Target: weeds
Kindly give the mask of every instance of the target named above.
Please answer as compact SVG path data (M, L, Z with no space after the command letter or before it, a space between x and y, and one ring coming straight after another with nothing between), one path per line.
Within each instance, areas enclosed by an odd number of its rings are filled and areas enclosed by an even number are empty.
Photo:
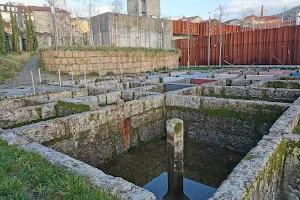
M12 146L8 146L6 142L0 140L0 151L2 156L0 156L0 199L20 199L24 200L35 199L76 199L91 199L95 200L97 199L114 200L118 199L117 197L108 195L97 188L94 188L84 177L75 175L62 167L53 165L47 160L36 153L28 152L25 151Z
M142 52L149 53L154 55L164 53L173 53L180 54L180 51L177 49L161 49L153 48L133 47L124 47L104 46L94 46L96 47L90 46L86 46L79 45L75 46L61 46L60 45L59 50L66 51L105 51L129 52ZM40 51L51 50L55 50L55 47L51 47L47 48L41 48Z

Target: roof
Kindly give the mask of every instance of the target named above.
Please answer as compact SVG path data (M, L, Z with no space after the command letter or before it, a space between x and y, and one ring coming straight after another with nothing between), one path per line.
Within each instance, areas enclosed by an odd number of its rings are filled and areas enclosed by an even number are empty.
M184 17L179 19L179 20L186 19L184 20L190 22L198 18L202 19L201 20L203 19L199 16L193 16L191 17Z
M42 6L17 6L19 10L20 9L23 13L24 11L27 12L38 11L51 12L51 11L50 7ZM56 12L69 14L69 12L65 10L56 8Z
M232 19L225 22L224 21L225 24L228 23L235 21L241 20L237 18L236 19Z
M281 20L281 18L277 16L274 15L270 16L265 16L261 17L253 15L249 16L248 16L244 18L244 20L249 19L253 19L257 21L264 21L277 20Z

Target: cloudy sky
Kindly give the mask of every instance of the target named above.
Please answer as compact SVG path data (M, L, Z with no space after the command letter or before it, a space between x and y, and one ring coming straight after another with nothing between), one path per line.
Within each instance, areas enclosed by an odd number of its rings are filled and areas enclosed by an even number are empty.
M265 10L264 11L266 15L270 15L280 13L285 7L288 9L300 5L300 0L161 0L161 12L164 17L171 16L178 16L182 15L187 16L193 16L198 15L205 19L209 18L209 11L212 17L215 12L215 10L218 6L220 4L225 7L227 14L228 19L236 18L240 18L242 15L242 10L247 10L248 8L252 8L255 10L255 14L259 15L260 11L261 5L264 5ZM110 10L108 0L96 0L100 2L96 8L98 13L106 12ZM29 5L41 5L45 4L45 0L12 0L18 2ZM80 2L84 2L84 0L66 0L70 7L84 7L85 3L77 3ZM4 3L8 0L0 0L0 3ZM81 14L84 15L84 12ZM123 1L126 2L126 0Z

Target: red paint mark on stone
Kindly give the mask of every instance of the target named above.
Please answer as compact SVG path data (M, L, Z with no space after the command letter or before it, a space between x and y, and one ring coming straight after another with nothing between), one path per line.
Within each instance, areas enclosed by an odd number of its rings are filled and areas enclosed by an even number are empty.
M125 118L122 122L122 133L124 138L125 150L128 150L130 147L130 141L131 125L131 121L128 117L126 120Z
M207 78L197 78L193 79L193 84L198 84L199 85L207 83L213 82L217 81L215 79Z

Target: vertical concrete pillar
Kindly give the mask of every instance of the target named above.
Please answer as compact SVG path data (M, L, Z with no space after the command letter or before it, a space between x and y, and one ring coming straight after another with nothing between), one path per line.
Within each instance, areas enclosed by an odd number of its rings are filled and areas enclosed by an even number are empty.
M184 149L183 128L183 120L174 118L176 119L171 119L167 121L166 127L167 131L167 152L168 156L167 160L168 180L168 190L167 194L162 198L165 200L181 200L190 199L184 194L183 181L183 170L184 166L183 161L184 154L183 149Z

